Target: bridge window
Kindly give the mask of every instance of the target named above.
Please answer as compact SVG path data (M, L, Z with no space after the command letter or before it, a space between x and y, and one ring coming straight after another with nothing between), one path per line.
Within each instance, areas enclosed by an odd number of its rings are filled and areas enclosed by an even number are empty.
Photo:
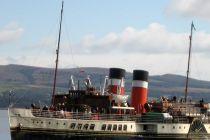
M106 128L106 124L103 124L101 128L101 130L105 130Z
M90 126L90 130L94 130L95 124L91 124Z
M113 130L116 131L117 129L117 125L115 125L117 124L113 125Z
M108 124L108 126L107 130L111 131L112 128L112 124Z
M118 130L121 131L122 129L122 125L120 125L122 124L118 125Z
M73 129L75 128L76 124L75 123L71 123L70 128Z

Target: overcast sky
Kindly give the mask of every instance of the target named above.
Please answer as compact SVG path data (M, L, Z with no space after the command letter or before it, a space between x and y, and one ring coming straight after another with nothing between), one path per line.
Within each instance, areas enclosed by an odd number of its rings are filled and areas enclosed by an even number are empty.
M151 75L164 74L169 73L185 75L187 64L187 57L189 42L190 25L193 20L196 29L193 38L191 77L210 81L210 1L208 0L115 0L64 0L64 15L61 44L61 49L59 67L65 68L78 67L120 67L125 69L130 72L134 69L139 69L148 70ZM9 0L1 0L0 5L0 65L13 64L18 64L48 67L54 67L55 57L55 53L58 35L59 20L61 4L61 0L23 0L19 1Z

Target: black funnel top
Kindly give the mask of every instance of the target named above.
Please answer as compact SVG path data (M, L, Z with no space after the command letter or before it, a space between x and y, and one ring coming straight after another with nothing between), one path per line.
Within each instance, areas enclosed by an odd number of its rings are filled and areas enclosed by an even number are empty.
M148 75L149 75L148 71L140 70L133 70L133 80L139 80L144 81L148 81Z
M110 68L109 71L109 78L113 78L120 79L123 77L125 77L125 70L120 68Z

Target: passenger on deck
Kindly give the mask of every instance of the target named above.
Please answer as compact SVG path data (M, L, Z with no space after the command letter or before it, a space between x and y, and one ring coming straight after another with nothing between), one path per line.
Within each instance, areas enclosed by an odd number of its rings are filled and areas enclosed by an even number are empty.
M173 102L175 102L177 101L177 97L175 96L173 96L173 100L172 98Z
M33 103L32 105L31 103L31 108L34 109L39 109L41 108L37 106Z
M65 113L61 108L60 112L60 116L61 118L65 118Z
M49 109L48 106L44 106L42 110L46 110L45 111Z

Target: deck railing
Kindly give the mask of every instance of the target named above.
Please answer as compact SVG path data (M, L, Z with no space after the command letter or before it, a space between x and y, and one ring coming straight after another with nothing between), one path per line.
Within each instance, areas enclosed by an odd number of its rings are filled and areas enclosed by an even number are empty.
M61 111L40 110L38 110L32 109L32 114L37 117L57 118L63 119L67 119L86 120L101 120L120 121L128 121L143 122L147 123L148 122L155 123L153 122L162 123L189 123L189 118L186 116L175 116L167 118L162 117L164 116L158 115L159 116L155 115L152 114L148 115L132 114L108 114L90 113L85 113Z
M37 117L44 117L53 118L68 119L72 119L89 120L105 120L122 121L137 121L140 116L140 115L122 114L108 114L90 113L70 112L64 111L60 111L36 110L32 109L32 114Z

